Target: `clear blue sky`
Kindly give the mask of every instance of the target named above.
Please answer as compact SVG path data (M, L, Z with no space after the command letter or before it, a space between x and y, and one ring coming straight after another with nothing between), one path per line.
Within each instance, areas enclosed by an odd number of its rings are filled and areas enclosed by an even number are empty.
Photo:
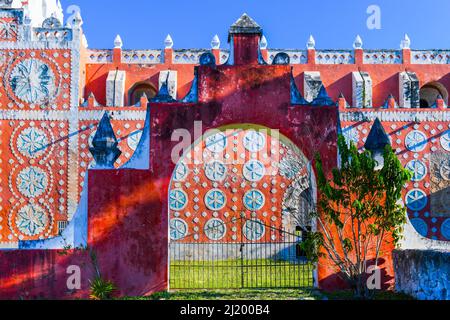
M174 48L209 48L211 39L217 33L221 39L223 48L229 48L226 42L228 28L244 11L254 18L263 28L271 48L303 48L310 33L314 35L317 48L328 49L340 49L351 48L356 34L361 34L365 48L397 49L405 32L411 39L411 47L419 49L439 48L450 49L450 0L311 0L228 0L224 1L198 0L61 0L65 11L70 4L79 5L85 23L84 27L90 48L112 48L115 35L121 34L125 48L141 49L150 48L162 48L165 36L170 33L175 43ZM378 5L381 10L381 30L369 30L365 24L369 16L366 12L368 5Z

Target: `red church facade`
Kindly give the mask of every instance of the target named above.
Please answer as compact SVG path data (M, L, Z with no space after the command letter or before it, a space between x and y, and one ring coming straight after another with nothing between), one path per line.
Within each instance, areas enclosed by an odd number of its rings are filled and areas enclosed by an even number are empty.
M220 49L220 41L213 39L211 50L175 50L169 36L163 50L124 50L118 37L113 50L91 50L83 45L82 20L77 15L69 27L64 27L49 18L41 28L28 27L22 10L3 7L0 18L23 27L19 38L3 39L0 43L4 80L1 98L2 171L0 175L2 208L0 216L0 297L13 298L55 297L60 298L87 297L90 281L99 269L102 276L114 281L123 295L144 295L168 289L169 242L190 234L198 235L196 240L232 240L242 230L230 228L209 236L204 225L243 216L280 228L293 228L282 215L287 206L289 186L302 177L309 177L305 190L316 200L314 155L322 154L326 173L337 166L337 137L339 132L362 147L376 118L381 121L401 162L414 173L413 180L405 186L404 197L410 221L421 237L443 242L450 241L450 115L448 111L449 65L450 51L412 51L406 38L401 50L363 50L360 38L355 41L353 50L316 50L312 37L304 50L270 50L257 23L244 14L230 29L230 50ZM187 158L174 163L172 151L180 143L172 135L179 130L190 133L193 159L177 177L179 167ZM339 285L335 278L336 269L320 265L317 273L318 287L333 289ZM104 112L118 143L95 136ZM70 266L79 266L82 276L81 290L67 290ZM389 247L383 267L387 286L392 285L393 270ZM37 72L40 90L26 90L23 78ZM224 144L222 149L208 143L210 129L217 129ZM267 157L253 158L259 138L273 147L261 153ZM295 167L296 161L304 166L290 178L290 168ZM117 159L103 161L116 149L121 151ZM259 165L263 173L259 180L251 170ZM201 162L195 163L196 146L201 148ZM265 134L252 140L253 133L262 128ZM229 159L216 158L216 153L224 153ZM263 198L263 203L245 200ZM196 129L196 123L201 123L200 133ZM256 241L252 233L246 239ZM27 29L32 34L25 40Z

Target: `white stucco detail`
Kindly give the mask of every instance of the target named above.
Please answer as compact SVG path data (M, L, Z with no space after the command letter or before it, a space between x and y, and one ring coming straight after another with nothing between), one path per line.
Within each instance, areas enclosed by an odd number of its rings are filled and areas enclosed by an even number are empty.
M125 71L115 70L109 72L106 82L106 100L107 106L116 107L120 107L124 106L125 89L126 73Z
M28 15L31 20L32 27L41 27L44 20L52 16L58 19L62 25L64 18L62 6L60 0L29 0L27 5L23 6L21 0L14 0L12 4L12 8L24 8L26 15Z
M164 70L166 71L161 71L159 77L159 88L160 90L163 84L164 84L167 79L168 82L168 87L169 93L172 97L173 99L177 99L177 71L171 70Z

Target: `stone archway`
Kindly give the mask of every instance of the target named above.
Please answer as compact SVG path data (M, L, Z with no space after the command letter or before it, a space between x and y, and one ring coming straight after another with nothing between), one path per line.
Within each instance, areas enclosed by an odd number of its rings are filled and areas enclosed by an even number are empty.
M202 232L202 227L212 219L226 221L244 215L249 218L256 218L266 223L290 232L295 232L296 227L313 228L313 222L308 216L309 211L315 210L315 203L317 194L314 175L309 161L297 146L276 131L254 125L238 125L224 128L211 135L205 134L205 138L195 142L177 165L171 180L169 194L169 219L171 239L183 239L183 234L176 234L175 230L184 231L184 235L196 233L196 240L212 237ZM223 238L233 241L233 232L225 234ZM183 226L179 229L174 227Z
M440 95L447 105L449 96L448 92L445 86L439 82L435 81L431 82L425 84L420 90L420 104L421 108L428 108L433 106Z
M235 125L208 132L190 147L175 167L169 189L169 240L177 245L175 250L173 245L169 254L172 260L194 261L200 256L217 261L238 257L243 248L239 246L243 242L253 244L252 260L259 249L258 257L266 259L276 256L280 259L298 259L298 244L304 236L299 230L306 232L316 228L308 213L315 208L316 196L315 179L309 161L298 147L276 131L253 125ZM225 250L221 247L224 243L228 244ZM312 287L312 270L310 270L311 282Z

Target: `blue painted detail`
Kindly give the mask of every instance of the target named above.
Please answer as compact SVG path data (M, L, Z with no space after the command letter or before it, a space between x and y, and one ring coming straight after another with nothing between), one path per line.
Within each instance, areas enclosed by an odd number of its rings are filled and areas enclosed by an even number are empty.
M177 218L173 219L171 219L169 224L170 234L170 238L173 240L180 240L187 236L188 230L188 226L187 224L184 220Z
M257 219L255 220L251 220L247 221L244 225L244 235L248 240L253 241L257 241L263 238L263 237L265 233L265 227L263 223L259 220Z
M248 210L252 211L256 211L260 210L264 207L265 203L265 198L264 194L260 191L256 189L252 189L245 193L243 200L245 206Z
M448 219L444 221L441 227L441 233L444 238L448 240L450 240L450 219Z
M218 241L224 238L226 234L226 226L224 222L220 219L209 219L211 220L207 221L204 227L204 232L207 237L211 240L214 241Z
M133 169L146 170L150 168L150 105L147 109L146 118L143 131L140 140L134 153L130 159L125 165L120 168L125 169Z
M244 176L248 181L255 182L262 180L265 175L266 172L265 167L263 163L257 160L251 160L244 165L243 170L243 174Z
M291 72L290 90L291 104L294 105L308 105L309 103L304 98L301 94L295 82L295 80Z
M275 56L272 63L274 65L289 65L290 63L290 58L288 54L284 52L280 52L275 55Z
M406 169L407 169L413 173L412 181L414 182L418 182L423 180L427 174L427 168L425 164L422 161L418 160L412 160L406 165Z
M217 182L223 181L226 177L227 173L227 168L223 162L216 160L205 165L205 174L208 179L212 181Z
M312 101L311 105L314 106L336 106L336 104L329 96L324 85L322 85L320 89L317 97Z
M188 168L186 164L182 162L179 162L176 167L174 171L173 177L173 181L176 182L180 182L185 180L188 174Z
M202 54L201 55L199 59L199 64L205 66L216 66L216 60L214 55L210 52L206 52Z
M93 147L90 148L90 152L91 152L95 160L96 164L96 168L114 168L114 164L116 160L120 157L121 153L120 149L118 147L118 142L111 124L109 116L107 112L105 112L100 122L95 135L92 141Z
M428 201L427 196L424 191L423 191L419 189L414 189L410 191L409 191L406 196L406 201L405 201L408 208L413 211L420 211L424 209L427 205Z
M218 189L212 189L206 193L204 201L207 208L211 210L216 211L223 209L225 206L227 201L226 196L224 192Z
M408 150L412 151L413 152L419 152L423 151L426 147L427 143L427 137L423 132L415 130L411 132L406 136L405 140L405 144Z
M390 140L380 120L377 118L374 123L368 136L365 145L365 149L373 152L376 151L384 151L385 147L390 144Z
M264 134L260 132L258 132L254 130L250 130L250 131L246 133L243 142L245 149L253 153L255 153L261 151L264 147L266 143L266 138Z
M212 152L217 153L224 151L227 145L227 138L225 134L223 133L218 133L207 137L205 142L206 146L206 148Z
M170 191L169 200L169 205L171 210L178 211L183 209L187 206L188 202L188 198L187 193L180 189L175 189Z
M37 249L44 250L59 250L70 247L71 248L84 248L87 246L88 224L88 175L86 175L84 182L84 187L82 192L77 210L66 228L60 236L48 239L36 241L19 241L18 248L22 250L33 250Z
M186 96L182 99L181 98L180 102L185 103L197 103L198 101L198 69L199 68L195 67L194 72L194 77L190 90ZM215 64L215 59L214 62Z
M166 79L162 85L157 95L152 99L151 98L151 102L160 103L171 103L178 102L169 94L168 82L170 74L168 71Z
M426 237L428 233L428 227L425 221L419 218L413 218L415 219L411 219L411 223L415 229L421 236Z

